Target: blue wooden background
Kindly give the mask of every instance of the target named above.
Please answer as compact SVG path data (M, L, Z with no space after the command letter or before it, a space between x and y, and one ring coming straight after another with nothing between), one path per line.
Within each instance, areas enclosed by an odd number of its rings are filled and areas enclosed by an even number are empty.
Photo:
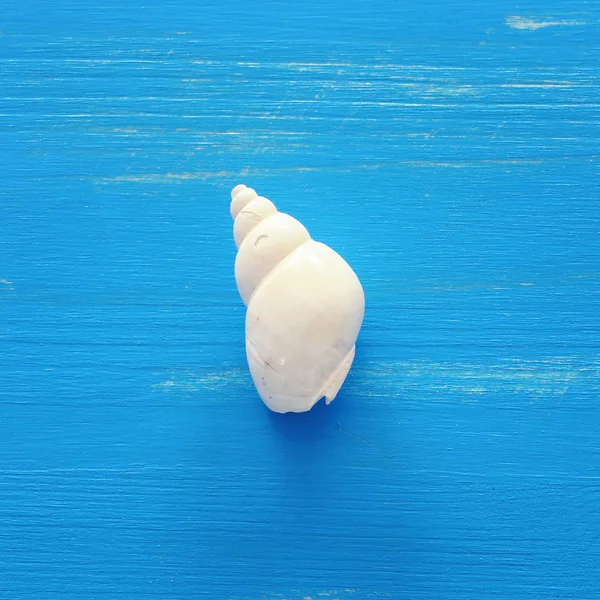
M3 0L0 31L0 599L142 599L329 600L396 599L594 599L600 598L600 5L586 0L481 2L324 0L261 2ZM347 258L363 281L368 307L354 367L336 402L300 416L275 416L262 407L247 372L243 342L244 310L235 288L229 190L239 182L253 186Z

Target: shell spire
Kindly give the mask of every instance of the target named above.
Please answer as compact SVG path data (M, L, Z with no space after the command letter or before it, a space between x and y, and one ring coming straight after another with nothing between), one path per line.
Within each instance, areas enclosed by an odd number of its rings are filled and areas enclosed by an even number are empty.
M323 396L328 404L336 395L344 381L353 361L356 341L364 316L364 294L358 278L347 263L329 247L313 240L304 226L294 218L278 211L272 202L245 185L238 185L232 190L230 210L234 223L234 237L238 252L235 264L235 278L240 295L248 308L246 316L246 352L251 373L260 396L270 409L277 412L301 412L309 410Z

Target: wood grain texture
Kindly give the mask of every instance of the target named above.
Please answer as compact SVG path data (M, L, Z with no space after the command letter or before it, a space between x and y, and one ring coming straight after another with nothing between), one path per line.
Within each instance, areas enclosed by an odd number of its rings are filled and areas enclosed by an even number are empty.
M0 38L0 593L1 599L180 599L289 600L436 599L594 599L600 595L600 171L600 11L597 1L468 3L328 0L294 3L190 2L8 2L4 5ZM234 250L228 191L240 181L254 187L305 224L314 237L339 250L362 277L368 309L354 367L336 402L300 416L273 416L261 405L246 368L243 341L244 312L233 281Z

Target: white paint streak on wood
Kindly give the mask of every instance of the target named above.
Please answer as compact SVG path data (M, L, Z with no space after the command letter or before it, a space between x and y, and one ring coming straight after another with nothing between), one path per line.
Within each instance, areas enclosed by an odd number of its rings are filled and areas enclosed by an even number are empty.
M528 30L537 30L542 28L553 27L574 26L585 25L587 22L575 20L536 20L515 15L507 17L506 24L513 29Z

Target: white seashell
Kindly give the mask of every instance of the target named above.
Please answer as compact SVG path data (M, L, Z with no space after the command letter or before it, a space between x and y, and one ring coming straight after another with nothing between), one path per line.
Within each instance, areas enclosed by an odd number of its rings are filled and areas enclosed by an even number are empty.
M238 251L235 266L235 274L238 290L247 307L246 322L246 350L249 368L259 395L270 409L278 413L308 411L323 396L328 404L335 398L348 373L354 358L356 340L363 320L365 303L363 290L355 273L342 257L327 246L311 239L309 233L300 222L286 214L278 212L272 201L257 195L253 189L238 184L232 191L231 214L234 220L234 236Z

